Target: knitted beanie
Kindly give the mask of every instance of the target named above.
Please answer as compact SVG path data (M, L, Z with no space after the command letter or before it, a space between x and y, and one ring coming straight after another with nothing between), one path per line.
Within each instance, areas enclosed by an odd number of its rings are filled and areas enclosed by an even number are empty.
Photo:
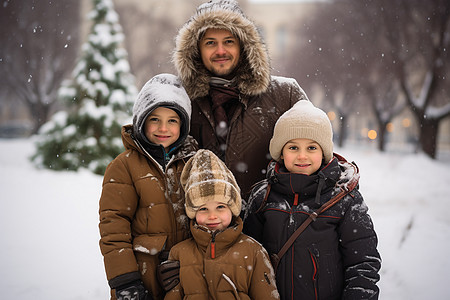
M186 213L189 218L194 219L197 210L208 201L219 201L227 204L234 216L239 216L241 209L241 202L240 189L232 173L227 167L213 152L201 148L195 155L188 160L182 172L180 180L185 192L185 203Z
M179 116L181 120L180 136L176 142L172 146L178 146L183 143L189 133L190 128L191 108L191 102L187 94L178 77L172 74L162 73L151 78L142 88L138 95L133 108L133 120L134 134L139 141L145 145L151 144L145 135L145 122L148 116L158 107L165 107L174 110Z
M333 135L331 123L325 112L320 109L315 107L310 101L304 100L300 100L291 108L282 115L279 118L275 125L273 136L270 142L269 150L271 155L274 160L278 161L282 153L282 149L287 142L293 139L303 138L313 140L319 144L322 149L326 164L333 158Z

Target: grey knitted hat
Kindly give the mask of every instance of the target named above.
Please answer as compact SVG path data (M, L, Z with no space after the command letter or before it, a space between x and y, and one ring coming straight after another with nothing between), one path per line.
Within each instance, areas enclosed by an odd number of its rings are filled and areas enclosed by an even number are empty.
M327 163L333 158L333 135L331 123L325 112L320 109L315 107L310 101L302 100L296 103L293 107L280 116L275 125L273 136L270 142L269 150L271 155L274 160L279 160L284 146L289 140L300 138L310 139L316 141L322 149L325 160Z
M180 138L173 144L178 146L183 143L189 133L190 128L191 108L191 102L187 94L178 77L172 74L162 73L151 78L142 88L138 95L133 108L133 120L134 134L139 141L145 144L151 144L145 135L144 127L146 118L149 116L152 111L159 107L165 107L175 110L180 117L181 121Z
M239 216L241 209L241 202L240 189L232 173L227 167L224 162L219 159L214 153L208 150L201 149L192 157L187 162L182 172L180 180L185 192L185 203L186 213L189 218L194 219L197 210L208 201L218 201L226 203L234 216Z

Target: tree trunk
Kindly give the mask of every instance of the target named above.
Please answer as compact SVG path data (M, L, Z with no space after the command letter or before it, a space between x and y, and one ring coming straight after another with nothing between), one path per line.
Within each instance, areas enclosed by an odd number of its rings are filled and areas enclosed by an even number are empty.
M434 119L423 119L421 123L421 127L419 139L420 139L420 144L424 153L431 157L432 159L436 159L437 139L438 133L439 121Z
M339 133L340 133L338 137L338 146L342 148L344 144L345 139L347 135L347 119L345 116L341 116L340 123L340 129Z
M30 109L30 110L33 116L33 124L32 135L37 134L41 126L48 121L49 117L49 113L50 107L47 105L45 105L39 101L39 102L31 104L28 101Z
M386 147L386 136L387 134L386 125L385 123L381 123L379 127L378 138L378 150L382 152L384 152Z

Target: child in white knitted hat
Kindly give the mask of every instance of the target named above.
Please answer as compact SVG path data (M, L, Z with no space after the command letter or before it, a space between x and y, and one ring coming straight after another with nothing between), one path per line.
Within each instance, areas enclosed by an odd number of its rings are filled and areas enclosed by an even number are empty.
M273 160L268 166L266 179L255 185L245 208L244 219L244 232L262 243L273 259L278 289L282 299L377 299L379 294L377 284L381 260L377 248L377 237L366 205L358 190L359 172L358 168L333 151L332 126L326 114L309 101L301 100L279 118L275 126L269 149Z
M232 173L220 159L212 152L208 150L199 150L186 164L181 176L181 183L185 191L186 200L185 204L186 212L191 221L190 225L192 237L174 246L171 250L169 256L169 261L179 261L180 267L178 284L170 291L166 295L165 299L182 299L186 296L198 299L280 299L276 288L274 274L267 252L258 242L242 233L243 222L239 216L241 209L241 202L240 189Z

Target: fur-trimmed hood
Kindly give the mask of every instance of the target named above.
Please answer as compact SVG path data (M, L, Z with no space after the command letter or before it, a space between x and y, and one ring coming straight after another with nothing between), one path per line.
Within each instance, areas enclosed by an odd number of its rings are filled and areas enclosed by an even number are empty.
M258 30L255 24L249 19L245 15L239 7L237 2L233 0L213 0L199 6L196 12L184 25L179 31L176 37L176 46L172 58L176 69L191 100L207 95L209 91L210 73L204 66L202 62L198 46L198 41L207 29L211 28L228 30L239 39L241 47L241 58L236 77L236 81L239 89L242 94L250 96L256 95L266 91L270 82L270 61L266 47Z

